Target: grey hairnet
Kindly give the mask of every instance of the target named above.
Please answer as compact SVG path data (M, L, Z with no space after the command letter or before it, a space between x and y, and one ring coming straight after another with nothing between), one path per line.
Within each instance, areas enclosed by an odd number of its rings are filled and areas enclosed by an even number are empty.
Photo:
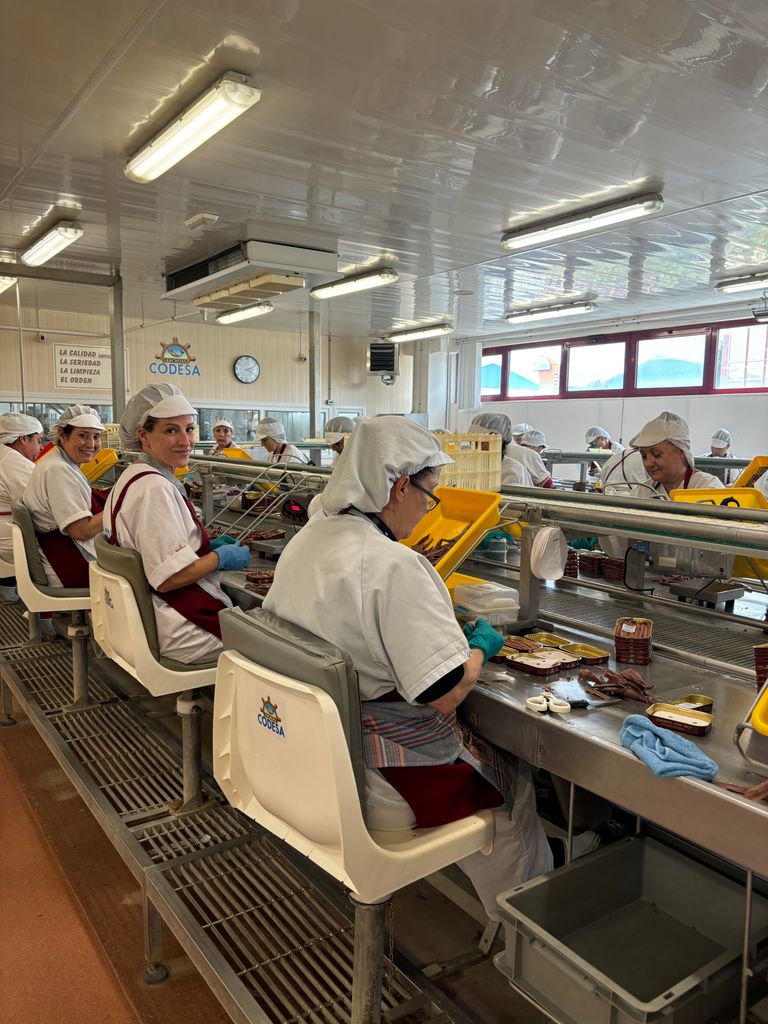
M177 386L166 382L147 385L130 398L120 422L119 433L121 448L130 451L141 451L142 447L138 437L138 432L146 423L150 417L165 418L184 415L196 415L196 411Z
M348 440L328 484L321 496L322 508L329 513L337 513L352 506L364 513L380 512L388 502L392 485L402 476L412 476L425 469L452 463L452 459L441 451L439 442L430 431L411 420L400 416L383 416L361 422Z
M499 413L481 413L474 417L469 426L468 433L487 431L500 434L505 444L511 444L513 440L513 434L511 422L507 415ZM473 427L482 428L477 431L473 430Z

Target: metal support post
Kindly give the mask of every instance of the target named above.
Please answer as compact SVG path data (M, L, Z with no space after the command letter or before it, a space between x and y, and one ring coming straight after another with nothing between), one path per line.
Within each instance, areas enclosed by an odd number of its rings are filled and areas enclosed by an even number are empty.
M123 282L118 272L109 291L110 299L109 307L110 325L112 402L113 416L114 422L118 422L122 416L125 409L126 386L123 311Z
M320 313L311 309L308 314L308 364L309 386L309 430L311 438L317 437L320 433L320 407L322 403L322 358L320 320Z
M146 985L158 985L168 978L169 972L166 966L161 963L162 957L162 919L144 890L143 895L143 920L144 952L146 965L142 973L142 979Z
M2 699L2 719L0 719L0 726L5 727L9 727L15 725L16 721L13 717L13 711L12 694L10 689L4 679L0 675L0 695Z
M28 612L28 618L29 640L31 644L37 644L41 643L41 625L40 614L38 613Z
M198 810L203 806L201 754L202 753L201 724L203 709L199 693L195 691L186 691L177 698L176 709L182 724L182 764L183 794L181 802L172 808L175 813L182 814Z
M72 643L73 689L73 702L66 710L77 710L87 706L90 702L88 680L88 644L90 633L85 610L72 611L72 622L66 631Z
M748 1012L748 993L749 983L752 977L752 971L750 967L750 941L752 910L753 873L751 869L746 871L744 928L742 960L740 1002L738 1024L746 1024Z
M386 919L391 900L387 898L375 904L363 904L351 897L355 910L353 977L351 1024L379 1024L381 1017L381 1008Z
M568 812L566 845L565 864L570 864L572 860L575 810L575 799L576 787L572 780L569 784Z
M198 470L200 474L202 487L202 499L201 503L202 519L203 523L208 524L215 518L214 501L214 478L213 473L210 467L201 466Z
M534 539L539 528L535 526L527 525L522 527L520 562L519 589L520 604L519 619L523 621L536 620L539 616L539 580L533 576L531 569L531 554Z

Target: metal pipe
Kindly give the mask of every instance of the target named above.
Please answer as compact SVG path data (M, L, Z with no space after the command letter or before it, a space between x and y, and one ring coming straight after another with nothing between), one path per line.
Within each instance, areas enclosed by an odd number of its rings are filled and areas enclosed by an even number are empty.
M108 333L102 332L94 332L34 327L21 327L23 333L39 334L85 338L90 338L105 339L109 337ZM0 324L0 331L11 331L16 332L19 328L15 325L4 325Z
M575 797L576 787L574 783L570 780L569 785L568 811L565 864L570 864L572 860L573 850L574 824L575 808Z
M564 451L556 449L549 449L541 453L542 458L549 469L552 465L573 464L587 464L591 462L602 464L608 461L615 453L608 451ZM699 468L712 468L743 469L750 465L751 459L729 458L722 458L707 456L695 457L695 465Z
M4 679L0 676L0 692L2 708L2 719L0 719L0 726L5 727L9 727L15 725L16 721L13 717L13 711L12 692Z
M183 795L179 812L183 813L200 808L203 804L201 759L202 755L201 722L203 709L197 691L186 691L177 698L176 709L182 723L182 759Z
M389 898L374 904L364 904L351 897L355 907L355 919L351 1024L379 1024L381 1017L381 1006L386 915L390 904Z
M25 378L24 357L24 348L21 305L20 294L20 280L16 279L16 297L17 319L19 354L20 376L20 390L22 411L26 412Z
M118 273L116 282L110 290L109 297L111 369L112 405L113 421L118 422L121 418L125 409L126 386L123 311L123 283Z
M539 612L539 595L540 589L538 579L534 577L531 568L531 556L533 543L539 527L525 525L522 529L519 586L519 616L521 620L533 620L538 618Z
M750 967L750 939L752 912L753 872L749 869L746 874L745 897L745 906L740 995L739 1024L746 1024L748 1012L748 988L752 975L752 971Z
M72 622L67 631L72 644L73 686L73 701L67 710L74 710L86 707L89 703L88 666L88 641L90 630L85 617L85 610L77 610L72 612Z

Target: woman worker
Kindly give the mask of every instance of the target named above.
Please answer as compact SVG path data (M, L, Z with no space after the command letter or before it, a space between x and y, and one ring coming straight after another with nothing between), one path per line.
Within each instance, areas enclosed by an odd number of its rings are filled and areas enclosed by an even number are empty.
M64 410L54 429L56 447L37 462L23 494L23 502L30 512L43 556L43 564L51 586L87 589L89 585L88 562L95 558L94 537L102 531L102 511L105 499L104 492L92 490L80 467L91 461L100 448L103 428L95 409L79 403Z
M624 446L613 440L609 432L600 426L590 426L585 433L585 442L589 448L595 448L606 451L610 450L613 454L625 451Z
M297 464L304 465L309 463L309 457L292 444L288 443L283 424L279 420L269 417L259 421L255 425L255 436L269 454L268 462L275 464Z
M455 619L448 592L429 561L396 541L409 536L429 509L435 507L440 466L451 461L428 430L401 416L362 421L356 428L322 496L322 510L285 546L264 608L347 650L357 671L362 704L370 828L429 827L459 819L482 808L496 807L496 840L491 855L475 854L458 863L472 880L489 916L498 919L497 892L551 868L551 854L536 812L533 789L525 767L476 738L458 723L455 711L476 684L482 664L500 648L501 636L482 619L462 632Z
M710 440L710 450L697 457L704 458L714 457L721 458L735 458L730 449L733 440L730 431L724 428L718 428L713 434ZM726 485L731 484L739 474L737 470L733 470L726 468L715 468L713 474Z
M669 500L670 492L677 489L723 488L723 483L713 475L695 470L690 438L690 431L686 421L674 413L662 412L657 418L647 423L637 435L630 440L630 445L640 451L645 470L651 481L651 488L638 484L631 493L635 496L648 498L655 497Z
M336 457L340 456L344 449L346 441L355 428L356 424L354 420L345 416L336 416L328 420L325 427L324 435L326 443L335 454Z
M233 440L234 427L232 421L225 417L220 417L213 424L213 433L216 444L210 454L217 455L227 448L234 447Z
M13 501L21 498L34 468L34 460L39 456L43 438L43 427L37 419L21 413L9 413L0 414L0 559L13 564L11 529L11 506ZM0 597L7 601L16 601L18 597L15 588L15 576L0 579Z
M513 428L508 416L498 413L483 413L474 417L468 428L468 433L489 433L500 434L502 440L501 486L513 485L529 487L535 486L531 476L523 463L509 456L507 452L510 446L515 445L513 438Z
M218 583L217 571L224 569L244 570L250 560L250 551L225 536L211 542L175 474L177 468L187 467L195 438L195 410L176 386L165 382L146 386L130 399L120 423L121 444L127 450L141 452L137 462L123 473L111 492L104 511L104 529L110 543L134 549L140 554L145 575L153 591L152 601L156 620L161 655L185 663L213 660L222 647L218 611L232 605Z

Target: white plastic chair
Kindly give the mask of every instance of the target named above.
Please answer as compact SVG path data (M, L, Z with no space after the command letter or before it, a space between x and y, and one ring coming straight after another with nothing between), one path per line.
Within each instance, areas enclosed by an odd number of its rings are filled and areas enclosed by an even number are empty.
M309 684L266 667L233 650L225 650L219 660L214 708L213 755L215 776L229 802L309 858L350 889L355 906L355 960L352 1000L352 1022L369 1024L380 1019L385 910L393 892L477 851L491 851L494 835L493 812L484 811L441 827L380 832L367 829L338 702L321 686ZM225 647L229 646L225 621L234 614L229 610L221 615ZM285 667L290 666L291 652L286 646Z
M73 668L73 701L68 709L77 709L88 705L90 701L88 690L88 640L90 633L86 613L90 608L90 593L88 589L72 588L58 588L50 585L45 572L30 513L19 500L12 504L11 532L17 591L28 612L30 641L40 642L40 613L71 613L71 623L67 631L72 642Z
M200 809L203 804L201 754L201 719L203 708L198 690L203 687L214 685L216 678L216 662L187 664L161 657L151 593L137 551L111 546L103 535L96 538L97 559L89 564L92 621L95 639L104 652L154 697L177 694L176 709L182 723L183 795L180 804L172 808L178 813Z

